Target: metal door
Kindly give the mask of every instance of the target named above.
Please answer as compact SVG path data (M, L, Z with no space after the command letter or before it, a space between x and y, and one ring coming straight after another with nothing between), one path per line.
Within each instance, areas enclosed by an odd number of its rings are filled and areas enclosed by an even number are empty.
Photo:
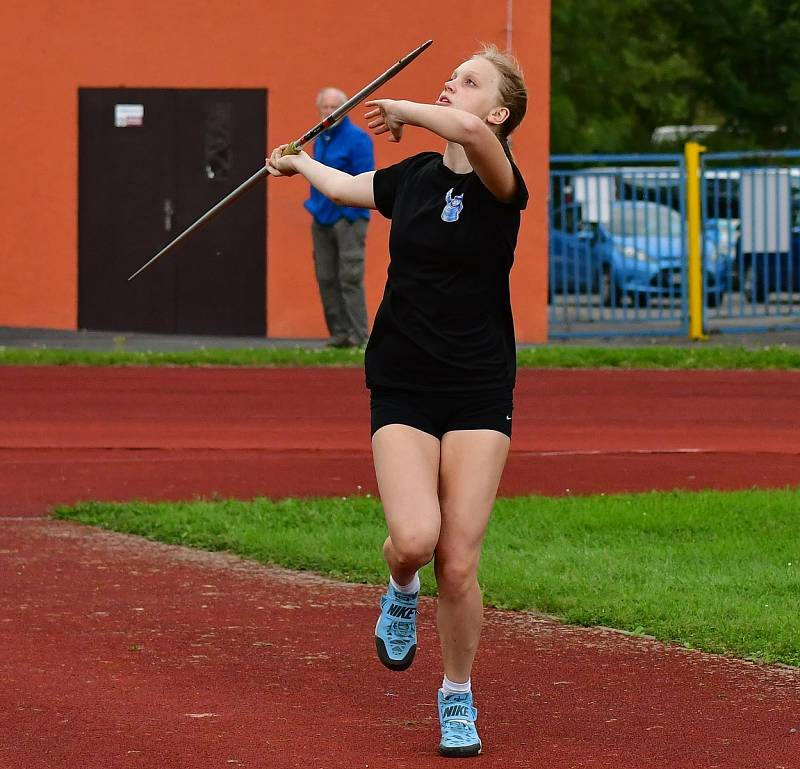
M230 192L264 162L266 129L266 91L259 89L212 90L196 89L86 89L80 89L79 216L79 327L87 329L264 336L266 332L266 184L251 191L192 238L129 283L128 276L215 203Z

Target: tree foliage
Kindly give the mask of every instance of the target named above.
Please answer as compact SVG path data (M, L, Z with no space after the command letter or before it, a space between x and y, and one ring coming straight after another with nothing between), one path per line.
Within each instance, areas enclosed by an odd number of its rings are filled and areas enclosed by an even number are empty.
M552 117L551 152L613 152L652 151L651 134L658 125L716 123L721 130L703 140L708 146L762 148L800 147L800 0L631 0L552 0Z

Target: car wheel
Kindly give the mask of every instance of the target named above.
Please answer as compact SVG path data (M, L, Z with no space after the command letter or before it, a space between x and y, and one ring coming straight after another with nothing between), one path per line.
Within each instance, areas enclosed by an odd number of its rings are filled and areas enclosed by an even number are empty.
M648 307L649 303L649 294L642 292L632 293L631 296L633 303L636 307L643 308Z
M603 305L607 307L618 307L623 305L623 294L621 289L616 283L612 271L611 266L606 264L602 269L602 297Z
M762 280L758 279L752 262L745 267L743 284L744 292L746 299L750 302L764 303L766 299L766 291L765 286Z
M714 308L718 307L720 303L721 295L715 292L710 292L706 294L706 306L710 308Z

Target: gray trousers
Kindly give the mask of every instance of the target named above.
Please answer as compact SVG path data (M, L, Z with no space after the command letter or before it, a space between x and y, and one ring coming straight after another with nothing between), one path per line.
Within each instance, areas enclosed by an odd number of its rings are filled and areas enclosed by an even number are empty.
M333 226L323 226L312 219L312 236L315 267L326 323L332 339L337 342L349 341L359 344L365 343L368 336L368 327L364 285L364 256L367 220L359 219L352 223L341 217Z

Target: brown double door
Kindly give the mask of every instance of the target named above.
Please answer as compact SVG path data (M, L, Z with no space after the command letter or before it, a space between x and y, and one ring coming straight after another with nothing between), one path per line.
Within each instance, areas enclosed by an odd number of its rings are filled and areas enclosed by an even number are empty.
M85 329L221 335L266 335L266 185L260 183L199 231L130 282L128 277L182 231L264 164L266 128L266 91L261 89L211 90L185 89L123 89L85 88L79 89L79 327Z

